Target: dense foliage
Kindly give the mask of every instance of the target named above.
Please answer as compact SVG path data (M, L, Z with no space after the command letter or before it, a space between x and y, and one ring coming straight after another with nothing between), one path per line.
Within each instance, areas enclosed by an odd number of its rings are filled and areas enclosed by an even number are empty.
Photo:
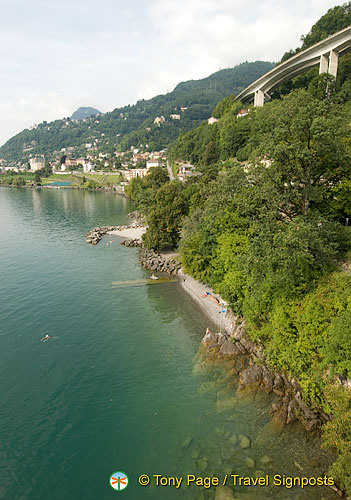
M273 367L299 379L308 404L330 411L332 405L327 396L328 387L337 380L351 378L351 275L340 271L340 261L346 256L351 244L351 231L344 225L346 217L350 217L351 153L350 132L351 108L348 103L342 104L329 79L322 75L306 90L295 90L288 95L251 112L245 117L235 117L242 104L228 97L214 110L220 121L212 125L204 124L179 138L172 153L173 159L193 161L201 174L181 184L175 181L163 185L145 198L144 180L135 181L135 185L141 188L140 194L130 193L143 209L150 226L143 242L152 249L178 244L186 272L212 286L230 305L234 312L245 318L250 336L264 344L268 363ZM333 469L336 478L348 487L350 480L348 473L340 472L351 450L351 432L338 447L339 458ZM326 428L326 442L330 442L332 434L338 424ZM247 161L240 163L237 157L244 157Z
M30 130L26 129L9 140L0 149L0 157L13 161L24 159L30 154L45 154L49 159L53 152L69 147L75 147L77 154L85 154L87 143L95 144L98 150L112 155L117 148L121 151L125 151L132 146L136 147L148 145L146 149L150 151L163 149L176 140L180 134L191 129L210 116L213 108L224 97L232 93L238 93L248 85L273 67L273 63L257 61L252 63L243 63L233 68L221 70L201 80L180 83L171 93L160 95L148 100L140 100L135 105L118 108L108 113L81 121L76 121L68 118L64 120L57 120L51 123L43 122L36 129ZM153 122L157 116L164 116L166 121L159 126ZM180 119L171 119L170 114L181 114ZM180 107L187 108L182 112Z

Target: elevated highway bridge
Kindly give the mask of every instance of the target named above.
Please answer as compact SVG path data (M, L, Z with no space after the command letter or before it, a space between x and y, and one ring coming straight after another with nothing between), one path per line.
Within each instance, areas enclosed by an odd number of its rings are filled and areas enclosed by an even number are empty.
M300 52L286 61L280 64L251 84L237 96L237 99L246 102L254 99L254 106L264 106L265 98L270 99L268 92L280 84L315 66L319 65L319 73L327 73L337 77L338 59L351 49L351 25L305 50Z

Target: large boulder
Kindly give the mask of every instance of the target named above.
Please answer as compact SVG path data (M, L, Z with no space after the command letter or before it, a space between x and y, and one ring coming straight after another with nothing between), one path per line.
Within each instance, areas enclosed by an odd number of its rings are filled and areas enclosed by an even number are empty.
M256 385L257 387L262 381L262 369L260 366L256 365L250 365L250 366L243 370L240 375L240 388L242 388L248 386Z
M246 351L245 350L241 345L239 342L235 342L234 344L231 338L228 338L221 346L220 351L220 355L235 355L244 354L242 353Z
M283 397L285 388L283 379L280 375L276 373L274 378L273 387L273 392L279 396Z
M203 343L208 344L217 344L218 336L218 334L209 330L208 330L202 340Z
M251 446L251 442L249 438L247 436L241 435L239 437L239 445L241 449L246 449L250 447Z
M272 372L267 366L263 365L262 368L262 378L264 389L268 392L272 392L273 388L274 378L274 376Z

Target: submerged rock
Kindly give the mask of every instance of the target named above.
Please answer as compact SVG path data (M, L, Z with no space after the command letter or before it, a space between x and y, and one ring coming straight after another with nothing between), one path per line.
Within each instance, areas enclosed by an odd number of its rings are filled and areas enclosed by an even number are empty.
M236 445L238 441L238 439L237 435L233 434L229 439L229 443L232 445Z
M271 463L271 460L269 456L265 455L260 459L260 461L262 465L266 465Z
M219 399L216 403L216 411L220 413L220 412L224 412L232 409L236 406L237 402L237 400L234 396L233 398Z
M245 461L246 464L248 468L254 468L255 466L255 462L252 458L248 457L247 457Z
M246 449L250 447L251 445L251 441L247 436L241 435L239 437L239 445L241 449Z
M181 448L188 448L192 442L193 440L194 439L190 436L187 436L183 442L181 446Z
M220 485L216 489L215 500L235 500L234 494L232 490L229 487Z

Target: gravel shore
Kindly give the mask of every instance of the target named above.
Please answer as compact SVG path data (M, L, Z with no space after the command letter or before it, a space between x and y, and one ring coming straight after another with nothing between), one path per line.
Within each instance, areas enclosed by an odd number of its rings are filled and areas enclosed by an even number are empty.
M211 288L194 279L188 275L183 273L179 275L179 282L181 286L191 297L200 307L207 316L216 326L220 326L221 320L221 310L224 308L218 303L216 303L213 297L219 301L220 297L214 293ZM209 292L212 296L202 297L202 296L205 292Z
M108 234L115 235L125 238L136 239L141 239L142 236L146 230L146 228L144 227L137 227L133 228L130 228L118 230L115 230L108 232Z

